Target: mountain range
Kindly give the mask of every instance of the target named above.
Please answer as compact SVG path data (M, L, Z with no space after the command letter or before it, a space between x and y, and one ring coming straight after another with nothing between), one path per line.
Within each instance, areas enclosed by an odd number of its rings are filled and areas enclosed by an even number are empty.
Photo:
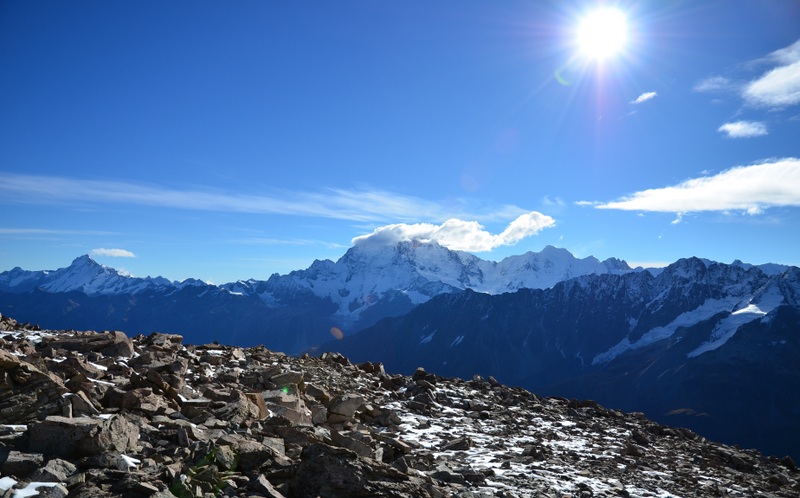
M250 280L214 285L193 279L175 282L159 277L138 278L102 265L85 255L74 260L70 266L52 271L27 271L18 267L0 274L0 312L50 328L117 329L133 333L147 333L158 330L180 333L195 342L210 342L223 336L243 345L260 344L292 354L319 344L330 338L332 329L344 335L363 329L388 316L399 316L437 295L470 289L491 294L514 291L521 288L547 288L562 280L585 274L623 273L632 271L625 262L611 259L602 262L592 257L577 259L566 250L547 247L542 251L507 258L499 262L486 261L466 252L452 251L435 243L401 242L389 245L365 243L352 247L338 261L316 260L309 268L284 275L274 274L266 280Z
M726 264L688 257L661 269L634 269L619 259L576 258L566 250L554 248L492 262L431 243L403 242L392 244L359 243L336 261L315 261L309 268L264 279L213 285L196 280L174 282L158 277L137 278L99 264L87 256L78 257L69 267L53 271L28 271L17 268L0 274L0 313L55 329L112 329L145 334L156 331L182 334L195 344L220 340L243 346L259 344L292 354L308 351L337 351L357 361L381 361L392 372L412 373L419 365L437 374L469 378L476 373L543 394L596 400L611 407L644 412L660 422L689 427L711 438L756 447L771 454L798 454L800 413L800 268L777 265Z

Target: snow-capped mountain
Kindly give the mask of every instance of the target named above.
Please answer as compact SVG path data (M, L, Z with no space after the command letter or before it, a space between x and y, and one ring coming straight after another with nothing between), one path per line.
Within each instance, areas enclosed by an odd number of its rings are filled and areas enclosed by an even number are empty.
M247 280L217 286L193 280L175 283L160 277L137 278L97 263L88 256L80 256L68 267L52 271L27 271L17 268L0 274L0 311L53 328L116 328L132 333L148 333L154 330L175 330L197 342L210 341L234 328L240 342L248 344L264 343L272 348L294 353L323 342L333 326L347 334L390 316L399 316L437 295L469 289L494 294L525 288L545 288L565 279L584 274L626 273L632 271L624 262L612 259L602 262L592 257L577 259L566 250L547 247L541 252L507 258L499 262L486 261L466 252L453 251L434 243L403 242L392 244L365 242L352 247L337 261L315 261L309 268L271 277L267 280Z
M605 405L642 412L665 423L688 426L707 436L723 440L744 442L772 453L791 453L800 443L796 428L800 423L800 277L800 268L792 267L772 276L754 266L713 263L696 258L679 260L659 273L591 274L563 281L548 289L522 289L514 293L488 295L468 291L436 297L403 316L388 319L351 336L325 344L320 351L337 351L356 361L382 361L389 371L412 372L420 366L436 374L466 378L479 374L543 394L595 399Z
M435 243L401 242L391 245L367 243L352 247L337 261L315 261L308 269L291 272L287 275L273 275L267 282L251 280L222 285L229 291L260 296L266 303L280 303L283 296L309 294L337 305L336 317L345 327L376 321L369 318L387 316L377 310L407 310L437 295L468 289L492 295L524 288L547 288L563 280L586 274L625 273L633 270L623 261L611 259L602 262L593 257L578 259L566 250L547 246L540 253L529 252L520 256L509 257L499 262L486 261L466 252L450 250Z
M6 272L0 273L0 290L15 292L24 292L37 289L52 293L60 293L74 291L82 292L87 295L116 294L134 294L147 289L159 289L178 288L180 284L161 277L153 277L138 278L121 271L99 264L86 254L75 259L69 267L53 271L25 271L18 267Z

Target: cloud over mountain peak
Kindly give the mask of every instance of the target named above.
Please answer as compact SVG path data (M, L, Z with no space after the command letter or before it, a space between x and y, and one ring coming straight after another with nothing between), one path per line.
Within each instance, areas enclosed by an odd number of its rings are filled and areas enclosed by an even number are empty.
M536 234L545 228L555 226L555 220L551 217L535 211L521 215L514 220L500 234L492 234L476 221L467 221L454 218L447 220L439 225L428 223L404 224L405 223L386 225L376 229L370 234L356 237L351 241L355 245L361 245L374 243L381 244L389 244L404 241L436 242L441 245L450 249L474 252L485 252L504 245L514 245L523 239Z

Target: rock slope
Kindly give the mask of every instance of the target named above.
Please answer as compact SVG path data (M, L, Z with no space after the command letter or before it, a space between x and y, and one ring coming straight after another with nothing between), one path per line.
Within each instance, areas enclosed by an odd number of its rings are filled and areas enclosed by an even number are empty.
M469 378L475 373L542 394L594 400L626 411L641 411L660 423L685 426L712 439L800 459L800 290L800 268L792 267L777 275L766 275L761 269L705 262L694 257L670 265L655 277L647 271L622 275L589 275L562 282L547 290L525 290L499 295L465 292L437 297L401 317L386 319L359 333L323 345L315 351L337 351L353 361L381 361L389 371L411 375L418 366L441 375Z
M218 345L184 345L182 336L156 333L130 338L119 332L42 331L3 317L0 328L0 496L140 497L342 497L357 496L432 497L599 497L800 496L800 476L793 461L711 442L690 431L658 425L639 414L609 410L593 402L544 397L478 377L468 380L443 378L419 369L411 376L391 375L376 363L353 364L337 353L292 358L260 347L246 348Z

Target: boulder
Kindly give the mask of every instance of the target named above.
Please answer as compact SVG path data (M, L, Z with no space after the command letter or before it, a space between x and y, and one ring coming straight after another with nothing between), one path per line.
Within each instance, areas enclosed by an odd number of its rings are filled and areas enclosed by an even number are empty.
M236 425L240 425L248 421L261 419L262 411L257 404L250 400L247 395L240 391L234 390L231 394L231 399L221 408L214 411L217 418L228 421L232 424Z
M284 495L274 488L274 487L264 475L259 475L251 487L251 489L259 493L259 496L263 496L269 498L284 498Z
M47 416L61 413L63 404L62 395L69 392L62 379L51 373L42 371L30 363L23 361L0 349L0 424L12 423L17 424L24 423Z
M164 396L154 393L151 388L139 388L128 391L123 397L121 407L130 410L137 410L153 416L157 414L165 413L172 410L169 402Z
M53 338L45 338L42 342L41 347L48 349L80 352L84 354L91 352L96 352L108 357L121 357L130 358L134 352L134 347L132 342L123 332L117 331L110 331L101 333L87 332L76 333L71 336L60 336Z
M352 418L358 409L366 403L362 396L353 394L346 394L344 395L335 397L329 404L328 409L330 413L341 415L345 417Z
M26 477L29 481L56 482L66 482L68 478L77 472L78 467L69 461L58 458L53 458L47 462L45 466L38 469Z
M290 484L291 495L296 496L366 497L373 496L412 497L432 497L420 479L409 476L385 464L371 460L359 458L357 454L347 449L331 447L323 444L315 444L303 450L301 461L296 473Z
M115 451L121 453L133 450L136 446L139 435L139 429L136 425L132 424L123 416L115 416L105 419L98 419L85 417L69 418L58 416L49 416L44 421L31 425L29 432L30 438L28 451L69 458L97 455L109 451Z
M176 334L170 334L157 332L153 332L142 342L145 344L167 349L179 350L182 346L183 336Z
M44 456L40 453L24 453L6 448L0 448L0 475L13 475L19 477L24 477L37 470L44 463Z

